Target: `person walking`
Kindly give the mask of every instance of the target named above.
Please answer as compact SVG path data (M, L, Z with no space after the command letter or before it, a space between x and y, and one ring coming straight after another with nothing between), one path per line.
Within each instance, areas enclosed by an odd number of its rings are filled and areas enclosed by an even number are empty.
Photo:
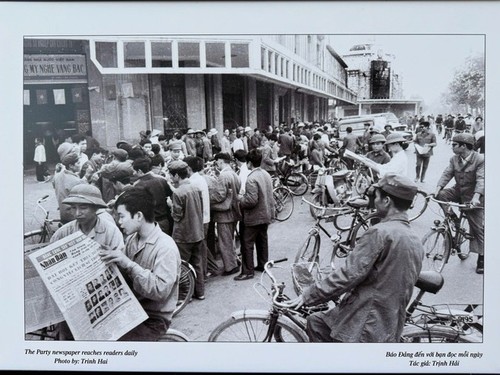
M437 145L436 141L436 137L434 133L430 130L430 122L426 121L421 123L421 131L416 134L414 142L415 147L416 161L416 173L415 182L419 181L423 183L425 182L425 176L429 163L430 158L433 154L433 148Z
M263 271L265 263L268 261L268 239L267 230L274 217L274 201L273 194L272 179L268 172L261 168L262 154L259 149L253 149L247 155L247 165L250 170L245 186L245 193L239 196L243 219L243 231L239 231L242 238L241 248L242 262L241 273L233 279L238 281L250 279L254 278L254 271ZM254 268L254 246L256 247L257 257L257 266Z
M411 228L407 213L418 188L408 177L394 174L385 174L369 191L378 215L382 218L379 223L369 228L361 237L344 265L313 285L304 289L302 295L286 303L291 307L311 306L337 299L344 294L341 301L335 307L324 312L314 313L307 318L307 333L311 342L346 342L355 343L378 342L399 342L406 318L406 308L410 300L421 269L424 252L420 239Z

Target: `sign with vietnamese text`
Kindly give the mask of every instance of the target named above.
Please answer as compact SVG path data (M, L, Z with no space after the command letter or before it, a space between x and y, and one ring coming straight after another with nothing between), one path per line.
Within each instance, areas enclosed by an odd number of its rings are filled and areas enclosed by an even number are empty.
M82 80L87 80L86 60L84 55L69 54L61 55L32 55L24 55L24 69L23 69L25 81L54 80L73 80L77 79Z

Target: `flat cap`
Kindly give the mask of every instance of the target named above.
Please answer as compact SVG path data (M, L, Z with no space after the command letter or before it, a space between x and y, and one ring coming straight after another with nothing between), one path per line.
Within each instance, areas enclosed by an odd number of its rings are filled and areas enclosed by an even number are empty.
M170 150L181 150L182 148L182 141L172 141L168 146Z
M123 161L127 159L128 157L128 153L126 150L122 149L119 148L119 149L112 151L112 153L118 160Z
M58 152L61 162L62 162L63 157L69 154L74 151L75 147L74 143L64 142L60 144L57 149L57 154Z
M79 156L74 152L70 152L72 153L66 155L61 158L61 163L65 165L66 167L70 165L74 164L79 160Z
M178 160L173 160L168 166L169 171L174 171L183 169L188 167L188 165L186 162Z
M455 135L452 139L453 142L458 142L473 145L475 144L475 139L473 135L469 133L462 133Z
M103 208L107 206L102 197L100 190L96 187L92 185L88 184L80 184L75 186L71 189L67 198L62 201L63 204L88 204Z
M388 135L386 140L385 144L390 144L402 142L406 142L405 138L399 133L395 132Z
M384 143L386 142L386 138L381 134L377 134L379 133L375 134L370 138L369 143L374 143L379 142Z
M418 188L416 184L409 178L403 175L391 173L384 175L376 184L372 185L379 188L385 192L393 196L409 201L413 200L417 192Z

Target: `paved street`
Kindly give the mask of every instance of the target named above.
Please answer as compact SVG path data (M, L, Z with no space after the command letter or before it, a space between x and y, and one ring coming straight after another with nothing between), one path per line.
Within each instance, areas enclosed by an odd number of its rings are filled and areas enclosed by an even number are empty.
M260 298L253 286L258 281L261 274L256 272L257 277L252 280L242 281L234 281L232 276L218 276L206 282L206 300L202 301L194 300L174 319L172 327L184 332L193 341L206 341L211 331L234 311L244 309L267 309L269 297ZM286 283L289 297L295 295L290 278L290 266L296 251L306 236L314 222L307 206L301 202L300 197L295 197L295 211L289 221L273 223L269 228L270 250L270 259L278 259L286 257L290 260L281 264L282 268L275 271L278 278ZM445 286L439 294L425 297L424 301L432 303L482 303L483 295L483 276L475 274L476 255L472 254L465 262L453 256L443 272L445 279ZM45 207L51 212L51 217L57 217L57 207L51 183L37 183L32 170L25 171L24 185L25 207L25 231L37 226L33 221L33 215L36 199L46 194L51 196ZM434 192L437 180L448 162L451 152L451 146L445 144L438 135L438 145L435 150L435 154L431 159L426 183L421 185L422 189L429 193ZM431 203L424 215L412 224L419 236L423 236L439 213L438 205ZM411 145L406 152L409 158L409 176L414 177L415 156ZM322 251L329 251L327 237L322 235ZM265 285L270 286L267 279Z

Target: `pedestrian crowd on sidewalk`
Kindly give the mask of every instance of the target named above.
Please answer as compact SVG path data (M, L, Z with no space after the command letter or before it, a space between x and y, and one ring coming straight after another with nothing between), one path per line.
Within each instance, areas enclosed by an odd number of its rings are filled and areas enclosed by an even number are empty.
M42 141L37 140L34 159L37 164L37 181L44 182L51 180L54 187L63 226L55 233L54 240L81 230L101 244L103 251L101 255L106 262L117 263L150 318L126 339L152 340L168 329L177 295L181 259L191 264L196 272L194 298L204 301L206 281L214 277L232 276L237 281L253 279L255 272L262 272L269 257L268 227L274 219L273 177L291 165L298 165L305 174L327 165L328 157L341 157L343 148L368 157L368 164L381 178L387 175L408 175L407 160L403 147L406 140L398 133L386 127L385 134L366 124L364 134L356 137L348 127L345 138L337 139L339 122L336 118L333 122L295 123L263 128L238 127L224 130L222 135L215 129L176 131L170 139L159 130L141 131L136 140L122 140L110 149L103 148L96 139L84 134L74 134L58 146L59 161L52 176L47 170ZM484 157L475 150L484 134L482 119L479 115L469 131L465 126L461 133L455 123L452 145L455 153L438 184L438 197L451 200L484 203ZM437 135L431 130L436 124L433 118L423 118L414 129L414 140L417 156L415 182L423 182ZM481 268L478 259L478 272L482 272L484 262L482 235L477 236L475 251L480 254ZM471 230L479 233L485 216L478 212L471 224ZM453 177L456 184L453 188L444 188ZM484 140L478 152L484 153Z

